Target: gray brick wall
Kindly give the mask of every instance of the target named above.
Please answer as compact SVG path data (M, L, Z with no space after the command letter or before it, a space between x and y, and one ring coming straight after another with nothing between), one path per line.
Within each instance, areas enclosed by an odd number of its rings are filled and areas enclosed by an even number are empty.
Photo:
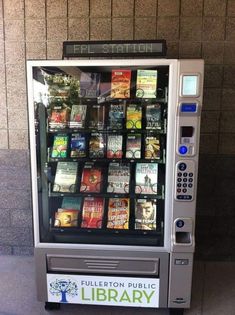
M206 63L204 98L201 135L197 221L197 256L206 259L235 259L233 252L234 223L235 218L233 194L235 165L233 161L235 153L235 56L234 52L235 26L235 0L0 0L0 140L0 175L2 179L0 185L0 215L5 218L5 224L1 221L0 228L0 253L25 254L32 254L32 208L30 198L27 115L25 67L25 59L60 59L62 54L62 41L67 40L153 39L164 37L167 41L169 58L204 58Z

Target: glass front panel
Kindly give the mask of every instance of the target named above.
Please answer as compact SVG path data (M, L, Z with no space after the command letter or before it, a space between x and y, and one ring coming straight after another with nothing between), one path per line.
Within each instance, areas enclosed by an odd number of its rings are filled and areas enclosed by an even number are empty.
M33 77L37 160L40 232L40 242L46 242L137 245L164 246L164 201L167 109L169 66L140 66L132 67L112 66L98 67L91 66L73 67L69 66L57 67L33 67Z

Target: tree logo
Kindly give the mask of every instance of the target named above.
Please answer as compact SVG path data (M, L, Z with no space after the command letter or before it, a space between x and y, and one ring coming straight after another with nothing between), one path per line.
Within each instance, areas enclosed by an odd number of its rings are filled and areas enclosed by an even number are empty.
M68 279L56 279L56 280L50 283L50 285L49 290L51 294L57 297L61 296L59 297L62 299L58 302L63 303L68 303L67 297L76 297L74 296L78 295L78 287L76 281Z

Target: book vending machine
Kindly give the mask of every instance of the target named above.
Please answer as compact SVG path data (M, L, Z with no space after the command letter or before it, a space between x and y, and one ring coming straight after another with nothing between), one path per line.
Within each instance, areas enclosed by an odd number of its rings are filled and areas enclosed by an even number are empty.
M193 263L195 214L200 124L202 100L204 64L201 60L141 59L91 59L93 60L27 61L29 119L35 252L38 299L44 302L47 309L58 307L62 303L87 304L172 309L180 314L186 308L190 308L191 283Z

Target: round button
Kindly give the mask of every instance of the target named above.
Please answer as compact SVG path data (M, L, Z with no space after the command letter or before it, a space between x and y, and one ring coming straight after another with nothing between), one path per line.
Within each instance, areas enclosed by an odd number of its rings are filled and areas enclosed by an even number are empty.
M193 182L193 179L191 178L189 178L189 182Z
M187 191L187 189L183 189L183 193L186 193Z
M189 149L185 146L180 146L179 149L179 153L182 155L186 154L188 150Z
M184 188L188 186L187 185L185 182L183 185Z
M178 172L178 177L181 177L182 175L182 173L180 172Z
M193 177L193 173L190 172L189 175L189 177Z
M191 183L189 183L188 186L190 188L192 188L193 184Z
M187 166L185 162L184 164L183 162L178 165L179 170L183 171L186 170Z
M178 178L177 181L180 182L183 180L180 178Z
M183 182L187 182L187 178L183 178Z
M180 193L181 191L180 187L179 189L178 187L177 192Z
M177 187L181 187L183 185L181 183L177 183Z
M184 225L184 221L182 220L178 220L176 221L176 225L178 228L182 228Z
M182 174L184 175L182 176L187 177L187 173L186 172Z

